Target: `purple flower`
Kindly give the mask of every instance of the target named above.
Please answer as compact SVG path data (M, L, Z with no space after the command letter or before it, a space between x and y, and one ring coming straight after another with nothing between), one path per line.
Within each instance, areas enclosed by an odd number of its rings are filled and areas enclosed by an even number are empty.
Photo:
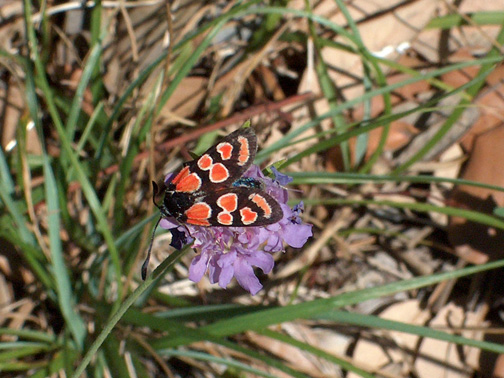
M271 170L275 176L275 181L277 181L280 185L285 186L292 182L293 180L293 178L285 174L283 174L277 170L273 165L271 168Z
M312 225L310 224L303 223L299 215L304 211L304 206L302 201L291 210L288 205L280 204L284 213L284 217L276 224L265 226L260 232L261 241L266 243L264 250L268 252L275 252L282 251L284 242L290 246L296 248L301 248L312 235Z
M200 281L207 271L211 284L217 283L220 287L225 288L231 281L234 276L240 285L254 296L263 287L254 273L254 268L260 268L266 275L273 269L274 261L271 252L283 251L284 243L295 248L301 248L312 235L312 225L301 222L300 214L304 211L302 202L291 209L287 204L288 192L283 186L293 180L272 167L275 179L265 177L259 168L253 164L242 177L251 178L260 182L263 190L269 194L278 201L283 211L284 217L277 223L262 227L205 227L189 225L181 225L173 219L165 218L161 220L160 226L170 230L172 234L172 240L171 245L179 249L184 245L193 242L193 247L201 252L192 261L189 268L189 279L195 282ZM240 181L237 186L245 185L247 181ZM169 182L171 175L167 175L165 182Z

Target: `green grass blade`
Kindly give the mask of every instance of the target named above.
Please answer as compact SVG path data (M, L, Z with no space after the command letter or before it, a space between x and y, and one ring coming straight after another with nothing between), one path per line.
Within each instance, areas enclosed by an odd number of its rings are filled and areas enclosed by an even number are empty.
M85 127L81 137L79 139L76 150L77 154L81 153L89 138L93 129L97 124L97 120L103 110L104 106L104 102L99 102L90 118Z
M363 76L363 84L366 92L372 91L372 84L373 80L370 76L371 69L375 70L376 84L380 87L384 87L388 84L386 77L378 63L378 59L370 52L361 37L358 26L351 15L345 3L341 0L335 0L353 33L354 39L356 46L356 50L362 57L361 61L364 67ZM385 122L377 148L366 164L362 167L361 172L367 172L381 155L385 146L389 131L390 126L390 122ZM368 132L357 135L355 157L355 165L358 165L364 158L367 148L369 137ZM383 113L385 116L392 113L391 92L385 92L383 95L384 108ZM361 126L365 126L367 121L371 119L371 99L364 100L364 115Z
M321 90L331 110L337 107L338 101L340 101L342 97L329 74L329 70L323 58L322 49L322 45L313 21L309 20L309 28L310 36L313 41L316 53L315 71L318 79ZM341 153L344 168L346 172L351 168L349 144L345 141L340 143ZM345 119L339 112L331 116L334 127L338 134L342 133L347 129ZM311 9L307 10L311 13Z
M11 185L9 169L3 164L3 152L0 148L0 200L9 213L23 242L32 246L36 245L35 237L34 236L27 227L25 219L18 207L17 203L12 198L14 191Z
M475 211L451 207L446 206L442 207L435 205L424 203L402 203L391 201L358 200L340 199L328 199L324 200L304 199L304 203L312 205L317 204L340 205L354 205L369 206L374 205L379 206L400 208L412 210L420 212L435 212L451 216L455 216L467 219L467 220L504 230L504 221L500 218Z
M95 160L101 160L106 143L113 125L117 120L123 110L126 103L135 90L143 84L147 80L154 69L166 58L166 54L163 54L159 57L144 70L140 72L137 78L131 82L115 104L111 114L108 118L107 123L103 126L102 136L99 143L99 146L95 152Z
M36 341L48 343L57 343L57 339L56 339L55 335L49 334L41 331L37 331L24 329L0 328L0 335L11 335L16 336L23 339Z
M504 267L504 260L499 261L449 272L416 278L369 289L350 292L326 299L320 299L289 306L263 310L248 314L227 319L202 327L195 332L180 329L180 333L174 332L171 337L156 341L152 343L154 348L166 348L186 345L197 341L200 336L202 341L210 338L206 334L216 337L227 337L238 333L252 330L259 331L271 325L302 318L315 318L339 308L379 297L393 294L401 291L410 290L432 285L446 280L453 279L474 274L493 269L498 269ZM492 352L496 350L495 344L478 344L481 348ZM176 328L174 323L170 328ZM161 319L160 323L165 323Z
M0 179L1 191L7 194L12 194L15 190L15 186L14 181L10 173L9 167L5 156L3 148L0 148Z
M31 11L31 4L28 0L24 0L25 21L26 31L31 48L30 52L34 59L35 66L39 84L42 91L45 97L47 107L61 142L63 149L63 153L67 155L71 163L75 170L82 189L92 211L97 220L99 228L107 245L115 271L115 276L118 293L117 298L122 298L122 278L121 266L118 252L114 244L114 240L106 218L97 195L87 177L85 171L80 163L68 138L58 113L54 102L53 95L46 77L44 67L40 59L37 48L37 41L33 27ZM43 135L40 123L37 116L37 108L30 108L30 111L39 131L39 135ZM28 103L31 104L37 104L36 98ZM28 91L28 94L35 95L35 91Z
M84 96L84 92L88 85L91 78L95 71L98 64L99 64L102 52L102 42L106 35L107 28L103 27L102 34L98 42L94 44L89 54L84 68L75 92L66 124L66 130L68 139L73 140L78 119L81 111L81 107Z
M445 30L465 25L469 25L466 19L460 14L453 13L445 16L439 17L433 19L427 24L426 29L443 29ZM477 25L500 25L504 24L504 12L495 11L486 11L476 12L467 14L473 24Z
M31 356L35 357L40 354L48 352L52 350L51 346L44 344L37 345L33 344L29 345L30 344L5 343L5 345L2 345L1 349L6 351L0 352L0 363L7 362L16 359Z
M214 28L210 30L201 43L196 48L194 51L183 64L181 69L177 73L160 98L156 110L156 114L159 114L166 103L180 83L189 73L203 53L207 48L216 36L226 24L228 20L226 17L216 24ZM231 19L233 12L230 12L229 17Z
M87 352L80 364L74 372L72 376L74 378L79 378L86 368L95 354L113 329L125 313L145 291L149 289L151 285L161 278L169 268L173 266L190 248L184 248L183 250L174 252L156 268L152 274L120 305L116 311L110 318Z
M166 349L159 352L162 355L168 358L175 356L180 357L186 357L198 360L224 365L230 368L238 370L242 372L247 372L253 374L257 376L269 378L275 378L276 376L258 369L250 366L246 364L233 359L219 357L206 353L193 351L172 349Z
M247 331L260 330L272 325L288 321L313 318L342 307L354 304L403 291L416 289L432 285L444 281L454 279L504 267L504 259L494 262L453 271L415 278L368 289L349 292L333 297L325 299L319 299L298 304L277 308L267 309L251 314L244 315L220 321L200 328L200 330L216 337L225 337ZM185 345L188 340L183 336L173 336L163 347L174 347L180 345Z
M39 246L35 246L32 244L26 243L22 240L18 238L17 229L13 227L12 223L8 219L8 224L0 224L0 235L18 248L23 252L23 257L28 263L33 272L44 286L47 294L51 299L56 301L57 297L56 292L56 283L54 282L54 278L47 270L47 266L48 262ZM5 221L5 217L1 217L2 221Z
M339 358L318 348L312 346L308 344L297 340L289 336L273 331L269 329L265 329L258 332L260 334L282 342L308 352L319 358L321 358L333 363L348 371L350 371L361 376L365 378L371 378L375 377L375 376L366 371L356 367L347 361L341 358Z
M119 165L119 178L117 184L113 187L109 187L108 193L112 194L114 199L114 220L117 228L122 228L124 219L124 199L131 177L130 173L133 168L134 160L140 149L141 142L146 139L149 128L144 126L143 122L146 114L152 115L155 108L164 76L164 72L161 72L153 89L148 96L147 101L145 101L137 115L132 129L128 147L125 155Z
M289 172L289 176L293 177L292 185L307 184L319 185L330 184L356 184L372 182L382 183L393 182L428 183L449 183L457 185L464 185L477 187L504 192L504 187L469 180L430 176L425 175L405 176L379 175L374 175L355 173L321 172Z
M361 327L368 327L380 329L387 329L421 336L449 342L454 344L474 347L479 349L501 354L504 353L504 345L488 342L476 340L437 330L427 327L419 326L380 318L376 316L345 312L336 310L320 315L317 319L333 321L360 326Z
M189 345L200 340L204 340L231 349L267 364L274 368L296 377L305 377L305 375L299 373L287 366L281 361L250 349L236 344L224 338L216 337L200 329L194 329L171 319L167 319L133 310L129 310L124 316L123 321L141 327L148 327L152 330L168 332L169 336L159 338L151 342L151 346L157 350L162 350L171 349L172 338L179 338L179 341L184 340L177 345ZM204 320L204 313L201 319L199 320ZM222 316L227 317L229 314Z
M86 329L83 320L77 313L74 308L77 301L72 295L73 291L65 263L60 236L61 228L61 222L59 214L59 208L58 193L53 172L48 160L47 155L44 155L44 171L46 195L47 207L48 211L47 216L49 240L52 262L55 278L57 284L58 302L63 315L77 345L82 348L84 344L84 340L86 336Z
M314 153L321 152L350 138L380 127L384 121L387 122L402 118L406 115L419 112L427 112L431 110L431 106L435 105L441 98L445 98L451 96L480 81L483 78L479 77L470 82L438 98L433 99L417 107L398 114L394 114L383 117L376 118L365 126L354 128L347 132L330 138L325 140L305 149L282 163L279 168L283 168L302 159L302 158ZM312 124L310 122L302 127ZM325 115L320 116L325 118Z

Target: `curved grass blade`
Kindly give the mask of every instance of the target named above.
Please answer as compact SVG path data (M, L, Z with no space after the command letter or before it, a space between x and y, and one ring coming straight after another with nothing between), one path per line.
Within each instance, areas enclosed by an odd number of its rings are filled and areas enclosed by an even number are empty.
M17 203L13 199L12 197L15 192L14 189L14 184L2 149L0 149L0 203L6 208L10 215L13 222L16 226L16 228L23 242L32 246L36 246L36 241L34 236L26 225L26 221L18 207Z
M115 247L111 231L97 195L92 186L80 162L75 153L59 116L54 100L53 95L46 77L44 67L40 59L37 48L37 41L32 23L31 4L28 0L23 1L26 32L31 50L30 53L34 58L35 69L40 87L44 95L47 107L61 142L64 152L68 157L77 174L82 189L92 211L97 220L99 228L107 245L114 268L118 294L117 298L122 298L122 279L121 266L117 249ZM38 110L36 98L32 98L28 101L30 108L30 113L39 131L39 135L43 135L42 129L38 117ZM35 96L35 91L26 91L30 96ZM28 84L34 87L33 83L30 84L30 75L27 75Z
M427 24L426 29L443 29L445 30L458 27L469 24L463 16L457 13L453 13L445 16L438 17L433 19ZM495 11L490 11L472 12L466 15L472 20L470 21L475 25L500 25L504 24L504 12L500 12L493 10Z
M163 276L167 270L175 264L190 248L184 248L183 250L174 252L156 268L152 274L128 297L125 300L117 309L107 322L103 329L88 350L80 364L74 372L72 376L74 378L79 378L91 361L93 357L115 326L125 313L146 290Z
M78 347L82 349L84 345L84 341L86 334L86 329L83 320L74 309L77 301L72 294L73 292L68 273L65 264L60 234L61 228L61 223L59 213L59 209L58 192L53 173L47 155L44 155L44 168L45 190L47 205L47 216L49 240L51 255L51 259L57 288L59 305L66 324L70 330Z
M345 306L352 305L368 300L404 291L416 289L433 285L443 281L454 279L504 267L504 259L493 262L447 272L405 280L377 287L349 292L326 299L321 299L283 307L263 310L255 313L238 316L211 324L200 328L204 332L217 337L224 337L247 331L261 330L272 325L297 319L309 319ZM164 347L173 347L186 344L183 336L175 336Z
M339 358L332 354L318 348L312 346L307 343L297 340L289 336L273 331L269 329L265 329L257 332L260 334L285 343L292 346L296 347L301 350L307 351L315 356L326 360L335 364L348 371L350 371L361 376L365 378L372 378L376 376L368 372L356 367L350 363L346 359Z
M251 366L233 359L219 357L206 353L187 350L169 349L159 351L159 354L169 358L174 356L191 358L197 360L206 361L227 366L229 368L233 368L238 370L242 372L247 372L253 374L257 376L269 378L275 378L276 376L256 368L251 367Z
M500 218L476 211L469 210L446 206L442 207L426 203L402 203L391 201L358 200L342 199L332 199L322 200L304 199L304 204L319 204L342 205L355 205L368 206L373 205L408 209L420 212L435 212L451 216L455 216L467 219L467 220L504 230L504 221Z
M387 329L421 336L449 342L454 344L474 347L479 349L501 354L504 353L504 345L490 342L476 340L437 330L427 327L409 324L380 318L376 316L353 313L337 310L319 315L316 319L334 321L364 327L368 327L380 329Z
M316 185L331 184L356 184L372 182L384 183L389 182L431 183L449 183L457 185L464 185L477 187L504 192L504 187L469 180L430 176L420 175L410 176L372 175L356 173L308 172L289 172L289 176L293 177L293 184L312 184Z

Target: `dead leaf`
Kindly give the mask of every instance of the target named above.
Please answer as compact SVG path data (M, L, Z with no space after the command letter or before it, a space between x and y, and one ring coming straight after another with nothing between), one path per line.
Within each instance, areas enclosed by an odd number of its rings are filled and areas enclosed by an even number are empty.
M446 378L468 378L473 376L473 369L477 368L480 350L473 347L459 347L452 343L446 341L430 338L426 338L422 340L419 350L418 357L415 362L415 367L419 378L445 377ZM435 317L429 324L430 327L442 328L445 332L454 333L449 329L453 327L462 328L482 327L479 314L465 310L455 304L451 303L441 309ZM482 331L461 331L463 337L480 340L482 339Z
M467 221L465 218L451 217L448 232L449 240L455 247L457 255L469 262L475 264L482 264L490 260L502 258L504 249L504 231L481 224ZM504 172L501 167L504 160L504 149L502 149L502 143L504 136L504 125L482 135L477 138L462 178L492 185L504 186ZM496 206L504 206L504 193L474 186L460 185L450 194L450 203L454 206L490 214Z
M283 359L293 365L297 371L304 372L310 372L311 377L318 377L322 378L323 374L310 357L309 353L303 352L298 348L290 345L259 334L247 333L248 336L251 341L262 349L278 357Z
M411 364L411 354L407 351L414 351L420 337L416 335L395 331L385 331L379 332L392 341L383 344L383 337L380 341L369 338L363 338L359 339L353 352L353 358L361 366L369 371L382 371L403 376L404 374L404 367L408 368ZM415 325L424 325L430 316L429 312L421 308L419 300L410 300L391 305L380 314L380 318L402 322ZM360 377L356 374L350 372L347 378L355 378Z

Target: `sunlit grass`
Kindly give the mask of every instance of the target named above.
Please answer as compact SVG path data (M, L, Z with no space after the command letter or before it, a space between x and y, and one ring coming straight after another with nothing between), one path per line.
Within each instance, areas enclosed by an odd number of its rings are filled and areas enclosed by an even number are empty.
M149 159L155 160L153 135L161 123L160 112L188 75L207 57L217 36L231 24L252 17L268 19L254 34L255 49L247 53L253 54L268 44L272 28L276 29L289 20L310 21L303 39L313 41L317 58L315 72L330 110L290 130L258 153L256 163L268 162L273 154L289 148L294 152L278 165L286 170L300 170L299 162L341 146L345 172L329 173L315 167L312 171L293 172L294 184L309 188L350 184L357 193L359 185L371 182L445 183L469 185L503 191L498 187L464 180L446 179L412 173L408 170L432 149L450 129L481 90L494 65L502 62L502 54L495 49L481 58L420 72L374 56L366 49L343 2L337 1L349 25L348 29L312 13L311 8L301 11L278 6L268 7L257 1L239 2L218 16L208 18L179 38L166 65L167 53L163 53L131 81L124 92L111 104L99 73L104 57L103 41L111 33L101 7L91 8L92 38L79 81L71 96L53 83L47 68L50 56L45 49L54 18L48 17L40 24L33 21L31 2L24 0L24 19L29 50L19 58L3 50L2 57L26 72L22 84L26 108L18 126L15 152L0 150L0 237L31 277L29 294L46 321L27 320L20 329L10 328L6 322L0 332L6 342L0 349L0 371L42 377L58 374L77 377L83 374L100 377L111 371L113 377L142 376L148 376L151 371L145 362L173 358L222 364L233 377L246 372L264 377L276 376L272 371L281 371L296 378L309 376L279 358L262 352L235 336L253 331L297 348L368 378L372 374L340 357L290 337L270 327L302 319L400 331L478 348L496 353L504 353L504 348L498 344L478 341L423 327L388 321L372 316L348 314L341 309L373 299L503 267L503 261L410 279L321 299L296 298L285 306L242 305L224 303L208 306L184 297L169 296L160 289L162 279L190 250L172 253L145 282L141 282L138 260L142 258L155 216L149 215L150 198L136 198L136 194L150 195L149 182L160 177L139 177L136 156L143 151L150 151ZM451 114L434 137L414 157L385 176L368 174L386 146L384 136L371 160L364 161L369 132L411 114L422 114L436 109L440 100L460 95ZM410 203L365 199L346 199L319 192L315 197L306 190L306 205L349 205L357 207L392 207L424 214L435 212L459 217L504 230L504 222L498 217L473 211L418 202ZM355 52L365 65L364 94L343 103L336 95L336 88L329 75L329 64L320 59L320 49L328 47ZM444 91L439 96L407 112L395 112L389 101L394 90L424 80ZM377 97L381 97L385 103L383 114L373 119L367 111L362 122L348 124L343 111L365 104ZM447 88L439 79L443 74L473 66L480 72L469 82L460 88ZM26 128L33 124L43 149L40 156L31 156L26 149ZM391 67L412 77L398 83L386 84L384 70ZM429 27L446 29L462 24L461 18L433 19ZM502 18L502 13L473 15L474 22L491 24ZM153 74L156 85L146 98L138 100L137 93ZM85 92L93 86L93 112L89 114L82 110ZM213 355L201 347L201 340L233 353L227 355ZM345 37L345 45L333 45L320 30L335 32ZM351 138L357 138L356 158L353 162L348 144ZM329 132L320 129L320 123L329 118L335 127ZM136 119L130 125L125 117L134 102ZM201 114L198 122L216 118L216 114ZM145 311L148 301L164 311ZM113 174L103 174L113 164L118 167ZM137 209L125 206L134 196ZM34 220L31 209L44 209ZM504 34L501 30L496 42L503 45ZM160 161L155 172L162 176ZM303 133L309 130L316 130L310 137ZM168 160L176 155L163 152ZM287 28L283 40L291 36Z

